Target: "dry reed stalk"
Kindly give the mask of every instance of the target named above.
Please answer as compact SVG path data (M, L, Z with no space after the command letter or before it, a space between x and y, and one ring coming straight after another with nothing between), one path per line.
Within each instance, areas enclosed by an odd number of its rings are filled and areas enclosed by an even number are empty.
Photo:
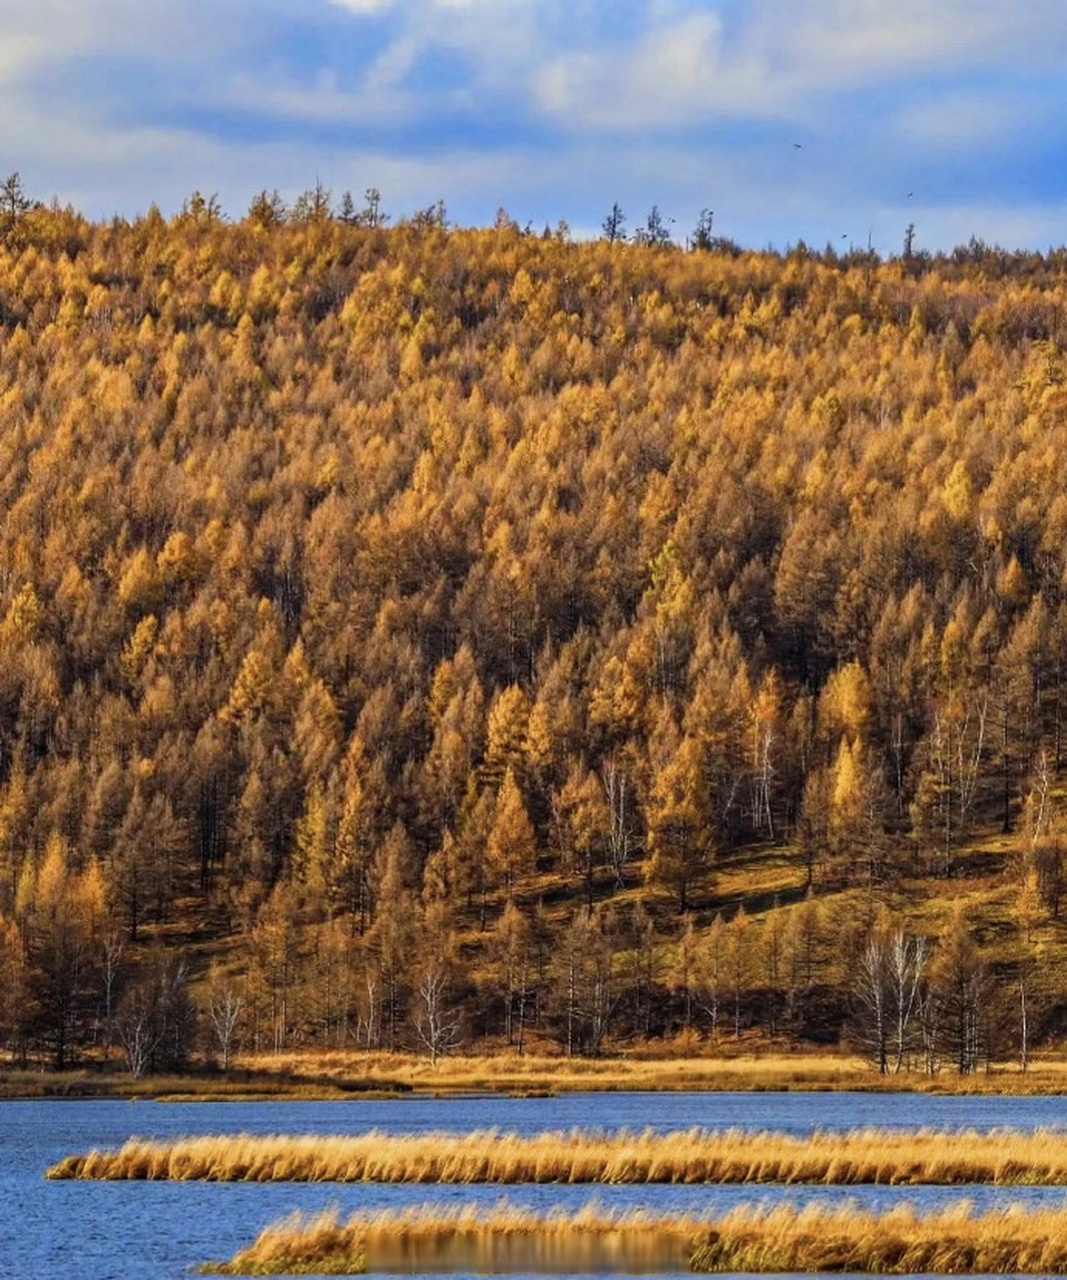
M737 1208L708 1226L695 1239L689 1267L695 1271L809 1271L954 1274L965 1272L980 1274L1011 1272L1022 1274L1058 1273L1067 1269L1067 1210L1062 1208L1028 1211L1019 1205L975 1215L971 1204L965 1201L928 1216L918 1216L911 1205L903 1204L877 1216L851 1207L779 1206L769 1209Z
M353 1274L382 1269L510 1271L538 1269L571 1270L590 1265L622 1271L645 1267L702 1272L835 1271L898 1273L1058 1273L1067 1270L1067 1208L1027 1211L1017 1206L976 1215L966 1201L923 1218L907 1204L877 1215L846 1207L741 1206L714 1220L679 1216L656 1218L642 1212L602 1216L594 1205L569 1216L540 1217L504 1205L489 1213L425 1206L398 1214L357 1215L342 1225L334 1211L308 1220L297 1215L267 1228L251 1246L225 1264L211 1264L203 1270L224 1274Z
M203 1270L223 1274L358 1274L364 1271L473 1271L489 1273L586 1269L591 1271L684 1270L693 1244L695 1220L681 1217L654 1218L642 1210L607 1216L591 1205L572 1214L536 1215L504 1204L489 1212L457 1207L421 1206L398 1213L387 1211L356 1215L343 1225L334 1210L309 1218L294 1215L265 1229L254 1243L225 1264L211 1264Z
M48 1171L48 1178L322 1182L517 1183L748 1183L928 1185L1067 1185L1067 1142L1053 1130L973 1132L863 1130L798 1137L776 1133L692 1129L676 1133L568 1131L525 1137L489 1129L461 1135L442 1132L400 1135L377 1132L348 1136L206 1136L161 1143L131 1139L120 1150L67 1157Z

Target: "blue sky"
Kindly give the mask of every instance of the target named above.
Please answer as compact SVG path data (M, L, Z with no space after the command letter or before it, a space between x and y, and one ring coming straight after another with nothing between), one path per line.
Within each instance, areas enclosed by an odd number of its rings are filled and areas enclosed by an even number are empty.
M565 218L576 235L595 234L614 200L637 226L655 203L681 240L705 207L714 210L714 231L749 246L873 244L881 253L898 253L906 224L915 222L917 248L948 248L975 235L1007 247L1045 248L1067 242L1067 4L1061 0L363 0L0 0L0 171L18 170L32 195L69 201L94 218L142 213L153 200L169 214L195 189L217 194L229 216L239 217L257 190L274 187L290 200L320 179L335 195L376 185L394 218L444 199L451 219L468 225L490 223L499 207L538 228Z

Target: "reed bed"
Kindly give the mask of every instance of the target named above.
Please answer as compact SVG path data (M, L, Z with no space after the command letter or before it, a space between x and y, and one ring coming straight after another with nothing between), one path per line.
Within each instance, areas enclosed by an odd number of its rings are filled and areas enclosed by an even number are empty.
M445 1271L477 1273L607 1271L685 1271L700 1223L685 1217L656 1218L641 1210L612 1216L591 1205L573 1214L536 1215L504 1204L487 1213L470 1208L421 1206L398 1213L386 1211L356 1215L343 1224L334 1209L310 1218L297 1213L267 1227L250 1247L238 1253L230 1262L207 1264L203 1272L243 1275L292 1274L360 1274L365 1271L410 1273Z
M343 1224L334 1211L309 1219L295 1215L265 1229L257 1240L227 1263L209 1264L202 1270L220 1274L358 1274L368 1271L475 1271L485 1273L540 1270L689 1270L695 1272L851 1272L959 1274L1053 1274L1067 1271L1067 1208L1028 1211L1018 1206L976 1214L967 1201L924 1217L905 1204L876 1215L848 1206L741 1206L718 1218L654 1217L642 1212L604 1216L592 1205L574 1215L536 1216L504 1205L488 1214L427 1206L401 1214L358 1215Z
M993 1132L865 1129L798 1137L772 1132L692 1129L673 1133L574 1130L522 1136L490 1129L466 1134L439 1132L399 1135L377 1131L351 1136L201 1136L162 1143L133 1138L117 1150L68 1156L48 1170L48 1178L281 1182L534 1183L638 1184L643 1183L735 1183L931 1185L1067 1185L1067 1135L1055 1130Z
M688 1268L695 1272L766 1272L797 1271L955 1274L968 1273L1056 1274L1067 1270L1067 1208L1030 1211L1017 1205L976 1214L971 1203L964 1201L929 1215L919 1215L911 1205L902 1204L878 1215L851 1206L776 1206L772 1208L738 1207L695 1235Z

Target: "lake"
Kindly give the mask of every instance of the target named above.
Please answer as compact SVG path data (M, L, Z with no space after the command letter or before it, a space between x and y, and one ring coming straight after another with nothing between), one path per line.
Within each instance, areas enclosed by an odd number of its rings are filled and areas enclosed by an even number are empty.
M523 1134L576 1127L673 1130L692 1127L769 1129L793 1133L872 1126L902 1128L1067 1128L1067 1098L821 1093L599 1093L532 1099L493 1097L326 1102L180 1103L101 1101L0 1102L0 1275L11 1280L50 1277L78 1280L179 1280L206 1259L222 1260L253 1239L267 1223L294 1209L313 1211L335 1204L345 1213L368 1207L402 1207L419 1202L494 1204L500 1200L535 1209L573 1208L594 1200L608 1209L678 1210L697 1214L743 1202L841 1200L880 1207L905 1199L929 1209L966 1196L981 1207L1012 1202L1064 1204L1064 1188L854 1188L641 1186L609 1187L535 1186L463 1186L46 1182L44 1170L65 1154L118 1146L131 1136L160 1139L207 1133L356 1133L374 1129L396 1132L443 1130L461 1132L490 1127Z

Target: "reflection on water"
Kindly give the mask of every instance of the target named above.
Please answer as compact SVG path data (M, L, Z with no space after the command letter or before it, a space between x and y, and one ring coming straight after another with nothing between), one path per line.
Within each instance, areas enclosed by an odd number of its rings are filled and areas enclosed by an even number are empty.
M368 1238L366 1246L366 1262L368 1271L410 1275L443 1273L567 1275L609 1273L651 1275L686 1271L689 1244L683 1237L635 1237L632 1232L607 1232L599 1234L574 1237L520 1235L472 1238L461 1234L433 1239L403 1240L387 1237Z
M397 1132L444 1129L461 1132L493 1126L522 1134L569 1127L681 1129L693 1126L767 1128L796 1133L863 1126L1029 1129L1067 1124L1067 1103L1057 1098L943 1097L879 1094L615 1094L537 1099L477 1098L383 1102L155 1104L101 1101L0 1103L0 1278L15 1280L64 1275L83 1280L186 1280L200 1261L226 1258L250 1242L266 1224L296 1209L314 1213L334 1203L343 1215L375 1208L399 1210L429 1200L442 1204L493 1206L503 1198L500 1187L243 1184L45 1182L44 1169L67 1153L120 1145L129 1136L163 1138L204 1133L354 1133L376 1128ZM585 1187L549 1185L505 1188L508 1203L534 1211L573 1210L594 1200L611 1213L641 1207L655 1213L707 1214L741 1203L848 1201L878 1210L905 1198L921 1209L933 1209L967 1196L979 1209L1009 1203L1064 1205L1064 1188L853 1188L695 1187Z

